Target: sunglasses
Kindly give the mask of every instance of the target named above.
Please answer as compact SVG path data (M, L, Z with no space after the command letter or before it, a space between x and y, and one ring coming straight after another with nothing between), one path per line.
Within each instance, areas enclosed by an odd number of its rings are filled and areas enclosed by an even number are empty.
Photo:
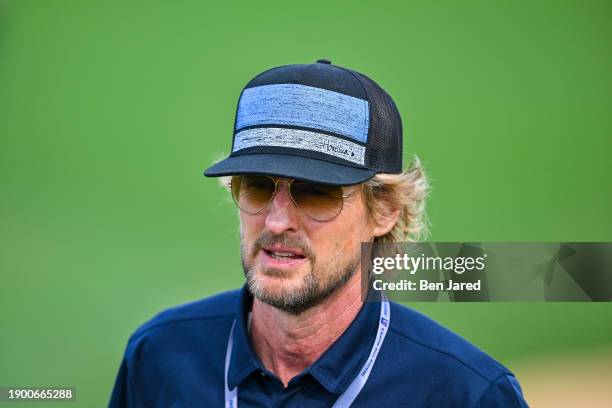
M341 186L333 186L291 179L281 179L263 175L241 175L232 177L229 185L233 199L238 208L248 214L255 215L266 209L273 200L278 190L279 182L287 182L289 193L293 202L305 215L314 220L321 222L330 221L340 214L342 210L344 199L354 195L359 190L346 194Z

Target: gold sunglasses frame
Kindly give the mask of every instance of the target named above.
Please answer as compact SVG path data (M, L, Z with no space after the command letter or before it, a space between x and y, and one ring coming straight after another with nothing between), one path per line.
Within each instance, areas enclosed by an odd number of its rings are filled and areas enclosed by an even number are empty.
M343 186L339 186L342 190L343 194L341 195L342 201L340 208L337 214L330 219L322 220L317 219L308 214L295 200L291 191L291 184L297 179L288 179L279 177L275 177L267 175L257 175L261 177L266 177L270 179L274 182L274 190L268 202L259 210L253 213L242 209L236 200L232 191L232 181L236 178L246 176L244 175L236 175L231 177L230 181L228 183L228 187L232 196L232 199L239 210L251 215L257 215L264 211L273 201L278 190L278 185L281 181L287 183L288 192L292 202L304 215L313 220L319 222L329 222L336 218L342 211L344 207L344 200L357 194L360 190L356 190L347 194L344 193Z

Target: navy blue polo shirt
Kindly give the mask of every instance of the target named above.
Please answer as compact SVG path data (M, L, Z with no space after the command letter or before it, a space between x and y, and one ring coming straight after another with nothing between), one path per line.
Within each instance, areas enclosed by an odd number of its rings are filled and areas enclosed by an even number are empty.
M228 387L238 386L238 407L330 407L358 373L367 359L376 335L381 304L377 302L366 302L348 328L317 361L291 380L286 388L276 376L265 368L253 350L248 337L247 320L253 299L245 287L164 311L140 327L130 338L119 371L110 402L110 407L223 407L225 358L229 332L235 320L233 347L228 374ZM352 407L527 407L518 382L509 370L468 342L420 313L391 302L391 324L367 382Z

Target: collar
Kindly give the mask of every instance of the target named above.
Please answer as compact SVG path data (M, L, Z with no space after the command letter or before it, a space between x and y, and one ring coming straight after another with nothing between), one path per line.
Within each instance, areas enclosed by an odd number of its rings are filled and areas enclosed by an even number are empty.
M345 331L311 366L306 368L299 376L309 373L325 388L330 392L338 394L344 392L352 380L356 376L368 357L376 335L380 310L380 302L366 301L353 321ZM240 299L237 305L232 354L228 374L228 386L232 389L243 381L254 371L267 371L253 350L248 336L247 323L248 314L251 309L253 298L245 285L240 292Z

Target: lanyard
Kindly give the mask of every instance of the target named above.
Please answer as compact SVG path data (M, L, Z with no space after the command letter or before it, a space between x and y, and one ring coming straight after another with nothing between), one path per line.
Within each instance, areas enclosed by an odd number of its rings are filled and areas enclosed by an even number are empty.
M338 398L332 408L345 408L350 406L365 385L370 374L386 335L390 321L390 305L383 293L383 298L381 302L380 317L376 337L368 358L359 373L353 380L348 387ZM225 383L225 408L238 408L237 386L231 390L228 387L227 379L233 344L233 336L235 320L230 331L226 352L224 381Z

